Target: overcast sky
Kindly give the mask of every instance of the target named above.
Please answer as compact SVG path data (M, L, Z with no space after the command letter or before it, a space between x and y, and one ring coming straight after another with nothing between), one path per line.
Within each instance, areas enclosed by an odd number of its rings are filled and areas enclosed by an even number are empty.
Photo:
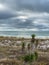
M42 30L40 31L49 31L49 0L0 0L0 31L8 31L6 30L10 31L23 30L27 30L38 31Z

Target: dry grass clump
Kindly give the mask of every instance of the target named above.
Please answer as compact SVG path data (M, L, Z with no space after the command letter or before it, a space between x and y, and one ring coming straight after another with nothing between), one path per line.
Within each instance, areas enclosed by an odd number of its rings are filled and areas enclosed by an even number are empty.
M14 60L13 58L13 60L9 59L10 60L5 60L0 63L3 63L3 65L5 64L5 65L9 64L7 65L22 65L22 62L18 60Z

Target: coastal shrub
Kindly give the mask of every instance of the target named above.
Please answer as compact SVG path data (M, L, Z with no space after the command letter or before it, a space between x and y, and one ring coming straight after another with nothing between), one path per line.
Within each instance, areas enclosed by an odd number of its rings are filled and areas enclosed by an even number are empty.
M24 61L27 62L31 62L33 59L33 54L29 54L24 56Z
M35 54L29 54L24 56L24 61L26 62L30 62L34 61L38 59L38 53L36 52L33 53Z

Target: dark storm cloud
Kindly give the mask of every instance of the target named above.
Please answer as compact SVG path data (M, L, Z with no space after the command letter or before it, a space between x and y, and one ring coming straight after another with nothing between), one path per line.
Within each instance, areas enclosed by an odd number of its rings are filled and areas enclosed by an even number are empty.
M9 11L4 11L6 12L0 12L0 19L7 19L13 17L15 17L15 15Z
M26 9L38 12L49 12L49 0L0 0L1 3L4 3L10 7L16 10L19 9L19 10Z
M0 27L1 27L5 28L3 27L8 28L12 29L10 28L17 29L23 29L21 28L30 29L39 29L37 30L45 29L49 29L49 0L0 0Z
M31 10L37 12L49 12L49 0L19 0L19 4L18 5L20 9L26 9Z

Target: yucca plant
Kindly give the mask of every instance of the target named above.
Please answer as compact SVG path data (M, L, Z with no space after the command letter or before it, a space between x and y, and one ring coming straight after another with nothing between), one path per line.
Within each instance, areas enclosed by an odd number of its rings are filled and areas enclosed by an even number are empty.
M31 37L32 37L31 42L34 43L35 41L35 34L32 34Z

